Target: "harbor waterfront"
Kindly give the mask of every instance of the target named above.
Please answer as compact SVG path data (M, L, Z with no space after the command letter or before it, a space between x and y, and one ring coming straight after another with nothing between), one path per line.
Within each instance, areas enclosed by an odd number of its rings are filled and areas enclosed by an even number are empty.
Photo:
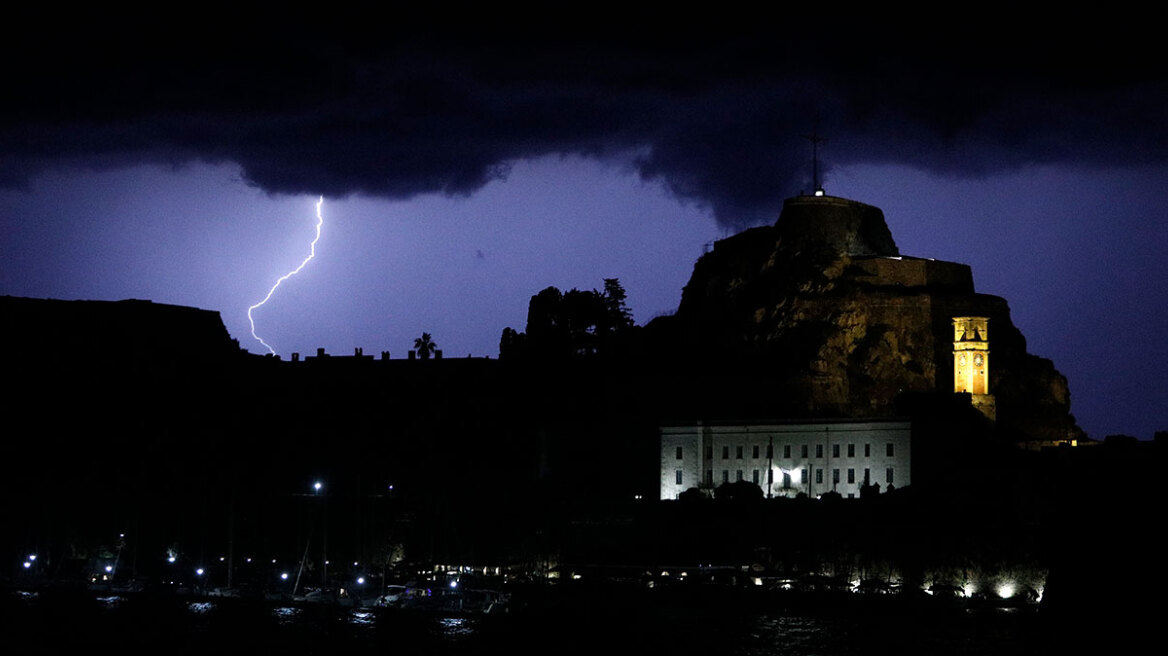
M528 654L555 652L572 654L599 653L615 649L667 654L715 653L746 656L876 653L925 654L1037 654L1052 648L1052 627L1034 605L997 607L950 603L935 598L787 597L748 594L743 590L665 591L607 585L592 587L536 587L514 595L514 607L505 613L412 612L407 610L243 599L39 591L8 591L0 615L8 643L35 645L33 653L63 653L74 650L115 649L122 653L222 654L227 653L321 654L325 653Z

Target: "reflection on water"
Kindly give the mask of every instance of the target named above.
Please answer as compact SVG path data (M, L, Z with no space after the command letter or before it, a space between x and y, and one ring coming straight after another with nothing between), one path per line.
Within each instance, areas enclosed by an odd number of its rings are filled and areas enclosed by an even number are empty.
M190 602L188 605L188 610L197 614L203 614L209 612L214 609L214 604L211 602Z
M272 609L272 613L280 625L290 625L295 624L297 619L301 613L301 609L294 607L277 607Z
M349 615L348 623L359 626L371 626L375 622L376 616L373 611L365 609L354 609Z
M742 653L746 656L774 656L846 653L845 647L848 643L848 633L842 628L817 617L791 616L763 616L758 619L752 628L751 639L743 646Z
M282 654L407 653L465 656L504 653L514 656L544 656L552 646L559 656L593 656L609 653L659 653L671 656L792 656L796 655L847 656L874 654L970 656L991 653L997 656L1039 656L1047 645L1034 614L1018 610L974 613L876 607L826 608L801 612L748 605L697 604L674 606L606 600L576 605L532 607L512 614L469 616L391 609L277 605L248 600L205 600L114 595L106 596L9 594L0 599L0 617L6 641L16 645L33 640L41 653L68 653L116 650L129 640L145 653L192 654L254 653L248 646L263 645L261 652Z
M439 619L439 625L445 637L452 639L464 639L474 634L475 630L471 621L463 617L446 617Z

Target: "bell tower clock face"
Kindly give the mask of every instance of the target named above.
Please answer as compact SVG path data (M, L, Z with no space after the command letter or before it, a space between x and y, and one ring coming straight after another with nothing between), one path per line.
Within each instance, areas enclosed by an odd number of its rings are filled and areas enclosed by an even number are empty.
M990 394L988 381L989 345L987 326L990 318L971 316L953 317L954 335L953 356L954 392L969 393L979 398Z

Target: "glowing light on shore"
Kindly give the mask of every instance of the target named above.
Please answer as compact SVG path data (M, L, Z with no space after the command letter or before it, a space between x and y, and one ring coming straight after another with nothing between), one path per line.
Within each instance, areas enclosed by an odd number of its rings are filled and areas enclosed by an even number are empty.
M300 272L315 256L315 247L320 237L323 220L322 212L323 196L321 196L316 205L316 213L317 219L315 236L310 245L310 254L296 268L279 278L273 285L263 300L249 307L247 312L252 336L264 346L271 354L275 354L275 350L261 338L256 333L253 315L254 310L264 305L272 296L276 290L284 281Z

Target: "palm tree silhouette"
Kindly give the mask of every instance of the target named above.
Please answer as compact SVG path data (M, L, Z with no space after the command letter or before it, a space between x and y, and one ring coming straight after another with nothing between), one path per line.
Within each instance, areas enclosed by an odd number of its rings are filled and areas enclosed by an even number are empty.
M433 341L429 333L423 332L421 337L414 340L414 347L421 359L429 359L436 349L436 345Z

